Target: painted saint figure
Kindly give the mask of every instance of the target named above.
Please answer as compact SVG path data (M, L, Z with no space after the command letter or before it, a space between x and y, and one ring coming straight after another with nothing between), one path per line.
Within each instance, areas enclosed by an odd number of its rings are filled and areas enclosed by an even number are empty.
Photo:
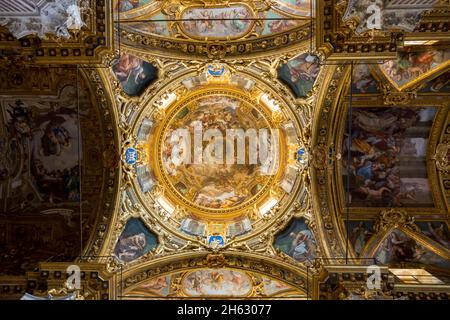
M119 259L125 261L129 261L133 260L142 255L143 255L146 244L146 239L144 233L138 233L140 234L133 235L126 237L120 239L118 243L117 249L117 255Z
M124 230L120 236L116 244L114 252L115 252L116 257L125 262L129 262L134 260L140 257L148 252L157 246L157 239L155 235L147 229L147 228L140 219L136 218L131 218L127 223Z
M145 88L157 77L157 70L153 65L135 56L127 54L124 54L113 62L112 70L121 84L124 91L126 93L130 96L135 96L140 95Z
M303 230L295 234L293 231L290 235L293 239L290 254L294 259L300 262L307 261L305 260L310 260L311 256L315 249L316 245L312 234L310 230Z
M280 79L287 83L291 88L294 92L297 97L306 97L311 90L319 73L320 69L319 60L317 56L312 55L308 53L304 53L290 60L285 64L282 65L278 70L279 75Z

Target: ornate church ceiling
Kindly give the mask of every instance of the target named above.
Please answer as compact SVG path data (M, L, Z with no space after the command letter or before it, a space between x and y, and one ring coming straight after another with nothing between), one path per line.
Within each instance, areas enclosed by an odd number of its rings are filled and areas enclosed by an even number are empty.
M205 56L216 58L264 52L275 50L306 40L309 36L311 31L314 4L310 1L285 0L267 1L225 1L221 2L189 1L132 1L118 2L115 9L121 22L117 26L122 43L145 50L149 47L166 55L170 53L175 53Z
M73 292L63 276L71 264L81 268L83 289L75 290L78 298L97 299L220 298L360 299L365 298L448 298L449 271L450 153L448 1L286 0L230 1L203 0L37 1L4 1L0 5L0 154L0 270L1 298L20 298L24 292L42 297L52 289L59 294ZM384 282L380 290L363 290L370 264L379 266ZM433 278L436 284L420 282L420 274Z

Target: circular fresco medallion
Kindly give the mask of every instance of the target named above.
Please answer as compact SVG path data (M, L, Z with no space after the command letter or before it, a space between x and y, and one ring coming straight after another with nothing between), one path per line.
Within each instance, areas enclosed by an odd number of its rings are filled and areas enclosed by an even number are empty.
M221 220L236 217L266 198L274 181L278 180L284 160L284 139L282 131L275 128L272 122L271 112L266 107L237 90L227 89L208 89L194 92L168 108L165 118L156 131L154 158L156 163L155 174L165 190L165 195L175 203L187 209L191 213L201 218Z

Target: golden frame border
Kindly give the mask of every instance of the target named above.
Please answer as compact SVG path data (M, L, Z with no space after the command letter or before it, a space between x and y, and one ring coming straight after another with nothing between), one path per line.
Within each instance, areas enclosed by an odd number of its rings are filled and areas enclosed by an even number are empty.
M168 179L164 171L163 165L161 161L161 147L163 135L173 118L181 108L185 107L186 102L195 101L197 98L209 95L223 95L237 98L241 101L254 108L251 103L253 100L248 94L231 86L225 85L215 85L211 84L199 89L195 90L174 103L172 106L169 106L164 118L164 122L159 125L154 133L156 147L151 154L153 155L153 165L151 165L158 181L164 181L163 187L165 190L167 186L171 193L168 197L175 206L181 206L190 210L192 214L202 219L222 221L225 220L231 220L242 215L251 208L250 206L259 204L267 198L269 188L275 181L279 181L286 165L286 143L284 137L284 133L280 135L281 144L280 153L279 167L276 175L270 177L262 189L255 195L249 199L235 207L228 209L210 209L194 205L184 198L175 188ZM258 104L258 110L264 117L267 123L273 125L268 112L262 104ZM211 214L221 214L220 217L211 216ZM180 196L180 200L178 200L176 195Z
M208 62L193 61L192 64L187 64L181 60L182 72L169 72L164 68L173 68L173 62L169 63L157 56L146 54L144 55L128 48L125 52L136 55L163 68L164 77L160 79L140 97L131 99L122 93L117 84L113 87L115 81L110 81L112 94L119 96L115 100L117 109L124 113L133 108L134 115L129 119L130 123L129 133L121 133L128 140L137 134L140 121L147 117L152 118L158 99L170 90L175 91L179 90L182 80L200 74L197 65L203 65ZM170 241L172 237L186 243L187 247L191 248L195 243L195 247L206 249L204 241L198 238L185 234L179 230L179 224L162 222L161 214L152 209L154 200L147 194L143 194L135 181L131 180L127 190L133 193L133 201L138 201L136 205L142 204L142 209L137 210L130 208L124 212L120 211L115 215L116 223L123 224L128 216L140 216L148 227L156 232L164 241L156 250L155 254L150 253L132 262L130 266L142 263L147 259L164 255L171 250ZM297 132L298 139L303 140L305 133L302 128L309 123L303 117L308 114L299 113L295 108L299 102L288 94L285 96L280 94L275 88L279 86L276 81L274 88L270 79L262 79L258 77L255 70L237 69L229 67L232 73L240 74L244 77L255 82L257 90L262 90L278 101L283 109L287 112L288 118L292 119ZM295 183L294 190L281 202L280 209L276 211L273 217L268 220L259 219L254 223L252 232L233 239L226 244L226 248L232 248L240 246L245 249L247 242L268 230L277 230L281 219L286 211L290 211L296 202L296 197L308 187L302 179L297 178ZM119 231L115 229L108 235L109 241L102 246L102 253L107 254L111 252L119 235ZM114 79L108 69L101 74L108 79ZM133 106L138 103L148 107L137 109ZM168 73L172 74L170 78L166 77ZM122 172L122 179L127 177ZM271 250L264 245L264 250ZM321 239L318 235L315 239Z

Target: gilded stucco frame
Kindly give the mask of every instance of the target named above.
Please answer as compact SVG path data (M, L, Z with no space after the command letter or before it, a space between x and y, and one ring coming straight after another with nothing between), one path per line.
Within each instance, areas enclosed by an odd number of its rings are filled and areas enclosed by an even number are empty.
M322 103L318 104L316 120L316 129L313 134L313 140L318 150L333 150L330 154L324 157L329 160L328 165L316 166L312 174L314 201L315 206L321 206L322 218L317 221L323 223L326 230L335 229L336 233L331 238L331 233L324 238L335 250L334 256L344 258L345 248L333 245L338 237L340 244L345 245L346 233L344 218L347 210L343 204L344 192L342 173L342 144L344 131L347 124L346 113L343 108L348 104L348 94L351 69L349 63L335 66L327 66L329 79L328 93L324 94ZM430 133L429 144L426 155L428 176L430 180L430 186L435 205L435 208L416 208L412 207L398 208L375 207L371 208L349 208L349 216L350 220L366 221L379 219L380 215L389 214L397 210L404 218L420 221L443 221L448 225L448 191L446 192L443 183L445 172L436 168L436 147L446 141L444 129L449 117L448 93L433 94L414 91L414 97L408 92L404 93L406 102L397 106L386 102L392 92L398 92L396 88L388 85L379 87L379 92L372 94L354 94L353 107L371 107L375 105L383 108L393 106L399 107L420 106L437 107L438 111L435 116ZM435 241L423 235L415 224L411 227L396 224L391 226L386 230L378 230L365 245L359 258L371 258L389 232L395 229L399 229L425 247L445 259L449 259L449 251ZM428 74L408 87L419 91L432 76ZM348 245L349 257L358 258L351 245ZM440 75L447 69L443 68L433 74L434 78ZM361 102L356 99L361 96L369 98ZM336 136L330 132L337 132Z

